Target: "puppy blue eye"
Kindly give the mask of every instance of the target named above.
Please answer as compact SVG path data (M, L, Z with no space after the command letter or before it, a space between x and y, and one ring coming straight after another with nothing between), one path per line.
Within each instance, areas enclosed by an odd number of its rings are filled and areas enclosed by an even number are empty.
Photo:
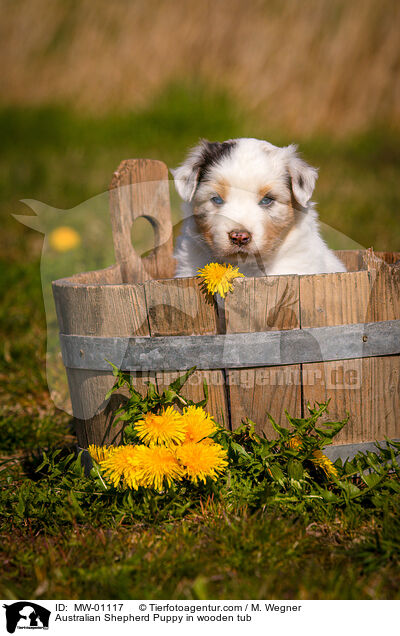
M265 196L259 201L259 205L267 206L271 204L271 203L275 200L267 196Z
M212 202L217 205L222 205L224 202L224 200L218 195L214 196L211 199Z

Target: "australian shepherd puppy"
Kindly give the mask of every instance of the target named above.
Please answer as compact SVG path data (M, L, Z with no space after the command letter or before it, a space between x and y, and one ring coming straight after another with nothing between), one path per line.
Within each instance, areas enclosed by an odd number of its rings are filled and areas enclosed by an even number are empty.
M184 202L185 218L182 233L178 240L175 254L177 261L176 277L195 276L198 269L211 262L228 263L239 266L241 272L247 276L258 276L288 274L310 274L347 271L344 266L327 246L319 234L318 217L311 199L317 177L317 171L298 156L295 145L280 148L260 139L240 138L219 143L204 140L192 150L184 163L173 172L176 188Z

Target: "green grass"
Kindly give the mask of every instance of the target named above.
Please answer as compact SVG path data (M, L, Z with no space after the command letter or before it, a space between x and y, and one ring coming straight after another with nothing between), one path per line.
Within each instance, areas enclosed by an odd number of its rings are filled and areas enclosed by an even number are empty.
M241 503L227 492L219 499L217 485L203 491L201 505L193 499L195 490L186 488L191 502L188 510L179 509L183 498L171 494L128 495L114 489L99 492L99 483L94 479L88 479L64 451L58 457L42 462L39 454L29 454L23 462L2 464L3 489L0 495L0 503L3 512L0 529L0 562L4 572L0 586L0 596L10 599L31 598L69 598L228 599L398 599L400 586L399 496L379 497L381 503L374 506L350 505L346 507L325 506L311 501L298 512L291 508Z
M174 85L164 93L146 111L93 118L52 107L0 109L0 213L2 228L0 262L0 379L0 452L10 471L1 475L5 493L16 494L33 478L41 448L71 444L71 417L55 408L48 395L45 363L46 329L40 270L43 236L14 221L10 213L30 214L20 198L36 199L60 209L70 209L107 190L112 173L124 157L153 157L175 167L189 147L201 136L219 140L242 135L264 137L279 145L297 140L306 159L320 167L320 177L315 195L323 221L362 245L381 250L400 250L400 227L398 223L400 164L400 133L383 129L342 141L319 138L292 139L239 111L223 94L208 95L202 86ZM208 502L204 516L191 515L187 520L151 524L128 517L121 523L100 512L85 519L76 514L50 532L44 523L32 528L28 517L14 526L8 520L2 524L0 564L5 575L2 598L208 598L399 598L399 574L398 513L388 505L387 511L369 512L355 518L345 510L335 519L311 518L265 512L252 514L246 508L228 511ZM62 263L53 258L53 265L68 274L85 265L84 256ZM112 259L109 235L104 237L104 253L95 255L94 267ZM90 203L85 220L89 229L98 214ZM180 213L176 196L173 200L175 221Z
M218 508L199 517L152 527L136 523L127 527L95 528L82 524L63 530L56 536L38 535L28 528L2 537L2 565L9 573L0 592L3 598L78 598L216 599L220 598L237 599L344 599L399 598L399 582L398 556L394 558L392 545L398 542L398 516L392 509L383 520L364 524L349 521L346 517L327 523L313 523L301 517L288 518L265 514L249 516L245 509L233 512L228 516Z

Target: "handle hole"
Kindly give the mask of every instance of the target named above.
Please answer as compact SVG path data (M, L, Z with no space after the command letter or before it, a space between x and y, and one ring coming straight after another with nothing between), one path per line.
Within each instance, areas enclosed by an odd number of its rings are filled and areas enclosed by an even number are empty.
M131 241L136 253L140 256L144 255L155 247L155 234L153 226L147 217L142 216L139 217L133 222L131 230Z

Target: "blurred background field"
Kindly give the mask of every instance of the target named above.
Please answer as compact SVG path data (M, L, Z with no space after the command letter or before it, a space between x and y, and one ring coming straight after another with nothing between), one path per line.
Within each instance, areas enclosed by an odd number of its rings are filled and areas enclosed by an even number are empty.
M314 196L322 222L339 233L330 233L331 247L350 247L352 242L379 250L400 250L400 45L400 3L396 0L247 0L181 1L129 0L0 0L0 219L0 335L0 454L16 458L37 447L50 445L69 438L69 416L56 409L49 397L45 368L46 324L43 295L49 297L49 288L42 290L40 263L42 252L47 279L113 263L106 193L113 172L124 157L146 157L163 160L174 168L200 136L219 141L238 136L261 137L279 145L296 142L307 161L321 169ZM82 240L71 252L59 253L48 243L48 232L61 224L74 227ZM30 215L35 207L44 211L46 236L16 221L11 214ZM150 248L152 239L145 222L135 227L134 243L140 251ZM180 218L179 203L171 185L174 221ZM30 207L20 200L31 200Z
M61 103L96 113L144 107L169 84L177 78L201 78L211 87L226 90L232 99L247 105L250 110L274 127L288 128L297 135L324 131L343 136L356 129L367 128L380 119L389 124L398 124L400 95L396 79L399 68L398 34L400 7L396 0L308 0L301 2L290 0L206 0L200 3L195 0L176 1L172 0L118 0L111 3L105 0L2 0L1 46L3 50L2 87L8 102L23 104Z
M306 158L321 169L316 194L322 220L361 244L383 250L399 247L400 232L396 217L398 210L399 131L400 115L399 48L400 4L395 0L308 0L302 3L291 0L218 0L213 2L138 0L96 0L0 0L0 51L2 64L0 109L1 160L0 169L1 209L4 231L2 239L10 249L16 249L21 238L25 254L27 234L10 219L10 212L23 212L20 198L36 198L60 209L71 208L106 190L112 173L122 158L135 155L162 159L172 166L182 159L186 149L201 136L219 140L237 136L260 136L278 144L297 141ZM41 242L32 238L28 252L37 255Z

